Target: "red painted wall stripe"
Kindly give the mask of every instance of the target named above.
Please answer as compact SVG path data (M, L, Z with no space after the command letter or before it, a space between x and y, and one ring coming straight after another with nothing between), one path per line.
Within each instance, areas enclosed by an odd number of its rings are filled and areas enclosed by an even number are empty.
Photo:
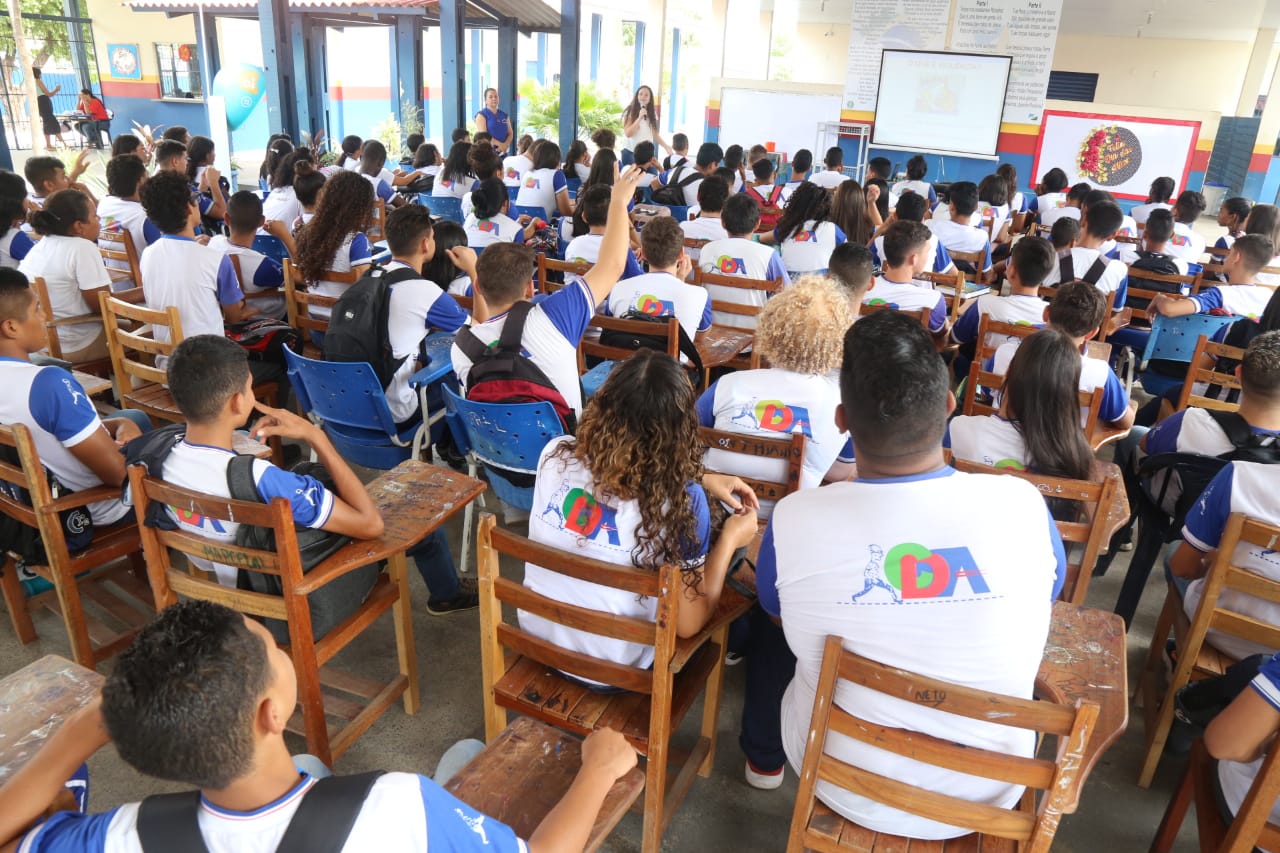
M1272 156L1265 153L1254 153L1251 157L1248 169L1249 172L1260 172L1265 173L1269 170L1272 160Z
M714 108L708 107L706 110L706 122L709 128L719 128L719 108Z
M337 101L352 100L388 100L392 96L389 86L333 86L329 93L331 100Z
M111 81L103 80L100 85L103 96L107 98L116 97L125 98L158 99L161 95L159 82L123 81Z
M1033 134L1011 133L1002 132L998 134L997 147L997 152L1003 154L1016 154L1034 156L1038 136Z

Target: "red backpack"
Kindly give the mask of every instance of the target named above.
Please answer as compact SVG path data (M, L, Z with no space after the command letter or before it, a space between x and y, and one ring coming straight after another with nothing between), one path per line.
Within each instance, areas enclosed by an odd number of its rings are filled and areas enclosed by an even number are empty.
M775 229L781 214L772 212L766 213L766 209L778 210L778 203L783 190L782 186L774 185L767 197L761 194L757 187L748 187L745 191L759 202L761 209L760 221L756 229L758 233L770 232Z

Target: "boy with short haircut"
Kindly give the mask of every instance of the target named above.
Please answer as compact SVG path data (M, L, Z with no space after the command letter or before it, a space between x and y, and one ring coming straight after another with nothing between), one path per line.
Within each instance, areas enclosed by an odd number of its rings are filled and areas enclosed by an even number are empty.
M690 339L711 327L713 319L709 296L705 288L685 282L693 266L684 249L684 231L671 217L662 216L652 219L641 232L642 251L650 269L648 273L621 281L614 287L606 302L606 313L619 318L632 311L654 317L676 316L683 330Z
M885 157L874 157L869 160L867 166L867 181L879 180L884 182L887 188L891 177L892 165L889 159ZM890 190L887 194L889 210L896 209L900 197L898 193Z
M1045 286L1058 286L1062 281L1083 280L1095 285L1104 295L1116 292L1114 306L1124 306L1127 295L1128 268L1121 261L1108 259L1102 250L1106 242L1113 238L1123 219L1123 213L1114 202L1102 202L1087 210L1081 219L1079 236L1069 255L1063 256L1045 280Z
M629 219L626 212L642 170L631 167L616 177L612 190L605 231L601 240L598 261L585 275L540 301L528 311L520 342L530 361L540 368L576 416L581 414L583 403L577 368L577 348L597 306L606 299L623 272L628 249ZM473 280L475 299L470 332L486 347L499 340L511 307L532 297L536 259L527 247L512 243L501 243L488 247L477 261L474 252L461 246L449 252L456 265ZM455 343L451 351L453 366L464 389L474 361Z
M994 321L1042 327L1048 303L1038 296L1039 285L1056 263L1056 257L1049 243L1041 238L1030 236L1018 241L1013 247L1006 270L1011 294L1007 297L994 293L984 294L960 316L952 330L951 338L962 346L953 365L957 377L966 376L976 349L979 328L983 315ZM992 346L1005 337L988 333L986 344Z
M774 184L774 164L769 158L765 157L755 162L752 167L753 181L747 184L743 191L757 200L762 210L762 216L756 230L761 233L773 232L780 217L780 213L763 213L765 209L778 210L782 205L783 187Z
M264 218L262 201L256 193L241 189L228 200L226 219L231 236L216 235L209 240L208 247L225 255L235 255L239 265L241 289L246 295L280 290L284 283L283 267L279 262L253 249L254 238L260 228L283 243L290 257L297 253L291 231L285 223L275 220L268 221ZM286 311L283 295L251 300L250 304L259 314L279 319L285 319Z
M1103 395L1099 411L1099 421L1115 429L1127 429L1133 425L1136 413L1125 387L1106 360L1092 357L1086 354L1086 343L1096 336L1106 313L1106 300L1098 289L1082 281L1072 281L1058 287L1044 315L1048 325L1069 335L1080 349L1082 361L1079 390L1086 393L1100 390ZM996 350L988 371L1004 376L1021 340L1012 340L1002 345Z
M854 320L858 319L864 297L871 286L874 268L874 261L871 251L865 246L847 241L833 249L828 268L828 277L842 289L849 299L851 313Z
M697 218L678 223L686 239L718 241L726 239L728 234L722 222L722 213L729 196L729 188L725 181L717 176L702 180L698 194L699 214ZM691 262L697 264L700 258L701 248L687 248L686 252Z
M705 143L699 147L695 164L691 166L687 161L675 165L668 171L658 177L657 183L663 186L678 186L682 189L685 207L694 207L697 203L697 191L702 180L715 174L724 155L720 146L715 143ZM693 173L698 174L696 178L692 177Z
M1259 318L1274 292L1270 288L1255 283L1262 268L1271 262L1274 252L1274 246L1269 238L1258 234L1250 234L1236 239L1222 264L1228 283L1202 289L1198 294L1184 299L1158 293L1148 308L1148 315L1152 320L1158 314L1171 317L1183 316L1195 313L1226 313L1234 316Z
M988 272L992 266L991 246L990 237L985 230L968 224L978 205L978 187L973 182L963 181L950 185L948 205L950 219L931 219L926 224L928 228L938 239L939 243L950 252L979 252L983 254L980 272Z
M1139 234L1136 222L1133 217L1122 210L1122 221L1113 238L1105 243L1102 248L1103 255L1114 258L1118 258L1119 246L1116 237L1122 236L1130 238L1137 238ZM1104 202L1116 203L1116 198L1111 192L1101 189L1092 189L1084 197L1081 208L1083 214L1098 204ZM1124 244L1128 246L1133 244Z
M58 793L66 776L110 740L126 763L149 776L203 789L199 804L192 803L190 822L211 853L277 848L318 780L298 768L285 742L284 731L297 699L296 675L291 660L260 623L217 603L188 599L164 610L116 660L100 696L75 713L1 791L0 843L17 841L25 852L140 850L138 822L150 808L133 802L99 815L58 812L22 836L8 837L37 818ZM412 773L390 772L373 780L345 838L310 841L351 850L433 850L547 853L583 849L597 815L614 782L636 765L635 753L620 733L603 727L587 737L582 747L582 766L569 789L525 843L509 828L448 794L437 781Z
M881 225L872 243L871 251L877 265L882 265L884 254L883 245L885 232L894 221L923 222L928 207L924 196L914 193L906 193L899 198L888 220ZM955 265L949 254L936 235L931 230L929 240L933 258L931 268L933 272L942 273L953 271Z
M129 232L139 257L146 247L160 238L161 232L147 217L140 201L139 192L141 187L147 180L146 166L139 158L131 154L115 156L106 165L106 175L108 194L96 205L103 232ZM128 266L126 262L106 260L108 267L124 269ZM112 245L100 239L98 244L105 247Z
M601 252L611 208L612 194L608 186L597 185L591 187L579 197L577 202L580 208L583 221L588 225L589 230L587 234L573 238L565 248L564 256L567 261L595 264L598 260ZM621 278L625 279L643 274L644 270L629 249L624 260L625 264Z
M833 146L828 149L824 157L825 170L813 174L808 180L826 189L833 189L851 178L843 173L843 151L837 146Z
M849 430L857 461L857 479L793 493L779 502L762 539L756 573L760 607L752 617L741 743L748 760L747 782L763 789L781 784L784 764L801 767L826 637L839 635L848 649L883 664L943 681L1030 699L1051 621L1052 602L1062 586L1066 562L1061 539L1041 496L1031 484L1011 477L960 473L945 465L941 443L947 418L955 406L944 363L918 322L894 312L880 312L861 319L846 333L840 379L841 402L836 414L837 428ZM1036 740L1026 732L960 719L930 708L929 704L859 693L855 709L842 694L835 700L870 722L1031 757ZM905 778L931 791L1002 807L1015 806L1023 787L922 764L843 737L827 746L837 758L890 779ZM818 787L818 796L835 811L869 830L926 839L954 837L967 832L884 806L833 784ZM996 506L1003 534L992 538L955 512L956 505ZM957 637L965 637L965 655L953 654ZM933 573L915 568L932 563Z
M757 242L751 238L761 217L758 202L747 193L733 194L725 204L721 219L729 237L706 244L700 251L699 265L704 272L764 280L790 280L780 257L772 246ZM711 299L763 307L768 295L762 291L746 290L711 284L706 286ZM755 317L713 311L714 324L735 328L755 329Z
M932 261L929 251L929 229L922 223L907 221L893 222L885 234L883 245L884 253L882 274L872 285L862 301L868 305L883 305L893 310L915 314L922 309L929 309L929 331L940 338L946 331L948 320L947 303L942 293L915 280L915 276L927 269Z
M908 160L906 167L907 179L892 185L892 192L900 196L909 192L914 192L926 198L928 207L932 208L938 201L937 194L933 185L925 180L928 170L927 160L921 155L915 155Z
M1081 231L1079 220L1068 217L1060 217L1053 224L1050 230L1050 237L1056 256L1060 259L1069 255L1076 244Z
M23 424L29 429L41 462L68 491L75 492L103 485L118 486L124 483L127 471L119 446L141 434L140 424L150 425L143 413L127 411L102 421L82 386L68 370L55 366L38 366L30 362L29 355L46 349L45 314L25 275L14 269L0 267L0 380L7 392L0 396L0 424ZM118 498L89 504L88 509L95 525L112 525L130 515L131 507Z
M96 206L97 200L93 193L82 183L78 182L89 166L86 161L88 149L82 149L69 173L65 171L65 167L62 161L56 157L48 156L38 156L28 159L24 165L23 172L32 190L29 200L38 207L43 207L44 199L52 193L62 189L72 188L84 193Z
M156 167L154 175L164 171L183 172L185 168L186 152L186 145L182 142L166 138L157 143L154 150L155 165Z
M1092 189L1089 184L1082 182L1072 186L1066 196L1063 205L1040 211L1040 225L1050 227L1060 218L1065 217L1080 220L1085 198Z
M471 142L471 136L469 130L461 127L453 130L451 134L451 144L456 144L459 142Z
M190 135L188 130L185 126L177 125L173 125L163 131L162 136L162 141L174 141L185 146L189 144L190 140Z
M672 146L673 152L663 159L662 166L662 171L668 171L688 162L688 149L689 143L688 136L684 133L675 133L672 138Z
M1178 197L1173 208L1173 213L1175 222L1173 235L1169 243L1169 253L1193 263L1199 262L1205 252L1205 239L1194 230L1194 224L1206 208L1206 200L1200 192L1185 189Z

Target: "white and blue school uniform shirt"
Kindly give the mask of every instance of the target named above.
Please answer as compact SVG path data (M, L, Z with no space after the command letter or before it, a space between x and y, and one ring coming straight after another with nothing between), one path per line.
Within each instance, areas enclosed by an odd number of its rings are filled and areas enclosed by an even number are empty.
M781 702L783 748L793 769L801 767L827 635L842 636L845 648L886 665L979 690L1031 699L1050 624L1052 602L1061 587L1066 562L1061 540L1041 496L1033 485L1013 477L961 473L947 466L928 473L880 480L856 480L791 494L779 502L763 538L756 569L760 606L781 620L787 643L796 658L795 674ZM1037 744L1033 732L938 712L926 702L909 702L842 682L837 687L834 703L869 722L914 731L986 749L1031 757ZM925 764L838 736L826 745L835 758L889 778L906 779L931 791L1006 808L1017 804L1024 787ZM969 832L897 810L821 781L816 796L841 815L872 830L924 839L952 838ZM963 505L994 507L1002 522L999 536L979 529L954 508Z
M1086 393L1098 391L1103 395L1099 410L1099 420L1104 423L1112 423L1121 419L1125 414L1129 404L1129 397L1126 388L1106 361L1081 354L1082 361L1079 390ZM1021 341L1017 339L1001 345L992 358L988 370L1001 376L1005 375ZM1000 395L996 393L993 400L997 407L1000 403ZM1086 425L1085 418L1087 410L1082 408L1082 426Z
M357 232L348 236L339 247L328 269L334 272L349 272L353 270L360 270L372 263L371 247L365 234ZM336 298L340 297L351 284L325 279L321 279L310 288L315 294ZM325 318L330 317L331 308L314 306L310 310L311 316Z
M0 235L0 267L17 269L20 263L35 245L35 241L17 225L10 225L3 235Z
M410 386L409 380L422 366L417 359L422 341L432 327L453 334L467 322L467 313L434 282L420 278L396 282L391 288L388 319L388 339L394 358L405 358L384 391L392 417L398 423L408 422L421 412L417 390ZM385 267L387 273L409 267L397 261L393 261Z
M146 307L162 310L172 306L177 307L184 337L188 338L200 334L224 335L224 323L221 306L237 304L245 298L229 258L214 249L199 244L192 239L175 235L164 235L160 240L148 247L141 257L140 269L143 279L143 294ZM157 341L169 342L169 329L158 325L153 332Z
M993 321L1040 328L1045 324L1044 315L1049 303L1035 295L1013 294L1006 297L995 294L985 294L978 298L975 304L960 315L950 335L954 341L962 344L976 341L982 316L987 316ZM1008 336L988 333L986 346L997 346L1014 338Z
M281 469L265 460L255 459L252 470L255 486L262 501L269 504L276 496L288 500L294 522L307 527L320 529L328 522L334 505L334 496L317 479ZM231 498L226 472L231 459L236 455L229 449L191 443L185 440L175 446L165 462L163 475L165 482L219 498ZM186 509L170 506L165 511L181 530L219 543L234 544L239 525L236 521L212 518ZM235 587L236 567L192 556L192 561L205 571L214 571L220 584Z
M598 260L603 240L603 234L594 234L588 233L570 240L564 251L564 257L566 261L595 264ZM628 249L621 278L626 279L641 275L645 272L632 252ZM575 274L566 274L566 281L571 276L575 281L581 278ZM562 222L568 220L567 216Z
M1145 203L1134 207L1131 211L1132 217L1137 224L1141 224L1145 226L1149 218L1150 214L1156 210L1172 210L1172 204L1161 202L1156 203Z
M1124 262L1112 259L1107 261L1105 270L1095 285L1104 295L1116 292L1114 304L1117 308L1124 305L1127 297L1128 269ZM1081 279L1087 274L1101 253L1098 249L1076 246L1071 249L1072 269L1076 278ZM1061 283L1060 262L1053 264L1043 283L1044 286L1052 286Z
M108 195L98 202L97 212L101 221L101 231L112 233L126 232L130 234L136 252L140 255L146 247L160 238L162 232L148 218L140 202ZM110 260L105 263L109 268L128 269L128 263L121 261ZM99 239L99 247L112 247L113 245Z
M190 191L195 195L195 199L201 215L203 218L209 216L209 211L214 207L214 201L210 193L206 191L200 191L198 181L189 182Z
M39 276L45 280L50 302L51 319L91 315L90 321L56 327L62 349L69 354L89 346L102 333L103 327L97 303L90 307L82 292L110 286L110 278L97 244L81 237L49 235L39 241L19 264L18 268L30 281Z
M443 173L439 173L434 180L431 195L433 197L452 197L460 200L470 191L476 180L474 175L444 177Z
M1024 471L1028 469L1028 456L1023 436L1016 423L997 414L983 416L956 416L949 421L943 443L944 448L951 448L954 457L997 468Z
M673 186L678 185L685 181L696 172L692 164L688 162L678 165L658 176L657 183L663 186ZM691 207L698 205L698 193L703 177L700 175L681 188L684 198L684 206Z
M762 280L788 279L788 273L779 255L771 246L740 237L731 237L706 244L700 251L699 265L704 272ZM707 284L706 288L712 300L762 307L766 304L768 294L764 291L750 290ZM733 328L755 329L756 317L720 312L712 312L715 324Z
M208 247L226 255L236 255L241 275L241 289L246 295L280 290L284 283L283 267L279 262L251 248L234 244L225 235L216 235L209 240ZM254 299L250 305L262 315L283 320L287 313L283 295L277 295L270 298Z
M540 300L527 315L522 335L522 348L528 358L541 369L576 415L580 415L583 406L581 388L577 366L577 348L595 312L594 297L584 282L578 280ZM486 345L491 345L499 339L507 316L506 312L471 326L471 331ZM451 350L451 357L455 372L465 389L472 362L455 343Z
M874 280L872 286L863 297L863 304L875 306L882 305L890 309L910 313L917 313L923 309L929 309L929 331L935 333L943 329L947 321L948 314L947 305L944 295L927 284L915 281L905 282L890 281L883 275Z
M825 273L828 269L830 256L836 247L846 242L847 236L834 222L809 220L787 238L780 241L779 249L783 264L793 278L805 273ZM775 240L782 235L775 229Z
M1255 778L1260 772L1265 755L1250 762L1238 762L1227 760L1217 760L1217 773L1224 801L1233 815L1237 814ZM1275 710L1280 711L1280 663L1274 655L1262 664L1249 686ZM1273 805L1268 821L1280 823L1280 801Z
M1246 232L1240 231L1235 232L1230 232L1218 238L1214 244L1214 248L1223 249L1229 249L1233 246L1235 241L1239 236L1243 236Z
M799 186L807 181L807 178L798 180L794 180L784 183L782 186L781 200L784 207L792 195Z
M463 226L467 236L467 245L473 248L481 248L500 242L524 243L524 230L517 221L502 213L490 218L480 219L473 214L468 216Z
M360 173L373 186L376 198L380 199L385 202L390 202L394 196L394 191L391 184L378 176Z
M947 250L939 241L936 235L931 232L926 253L934 259L930 268L932 272L943 273L952 271L955 266ZM879 235L872 241L871 252L875 266L884 266L884 235Z
M1215 476L1187 515L1182 532L1182 539L1198 552L1207 553L1219 547L1230 513L1243 513L1268 525L1280 525L1280 506L1275 487L1277 472L1276 466L1249 462L1230 462ZM1280 605L1235 590L1223 589L1218 606L1271 625L1280 625ZM1248 571L1272 580L1280 580L1280 552L1242 542L1237 544L1232 555L1232 563ZM1207 638L1212 645L1237 659L1260 653L1273 653L1277 651L1239 638L1210 631ZM1193 617L1199 604L1205 577L1191 581L1184 594L1184 611Z
M531 170L524 174L515 204L524 207L538 207L543 209L546 218L557 216L559 212L557 197L562 192L567 193L567 180L563 172L559 169L544 168Z
M709 329L713 321L709 295L705 288L686 283L668 272L652 272L619 281L605 301L605 313L619 318L633 310L650 317L676 317L682 329L691 339L699 332Z
M1189 225L1175 221L1173 233L1166 245L1167 253L1194 263L1200 263L1205 253L1206 244L1204 237L1199 234Z
M784 439L799 432L806 438L799 488L817 488L836 462L853 463L854 455L852 440L835 426L835 410L840 402L838 376L803 374L777 368L733 372L720 378L701 394L696 407L699 425L725 431ZM787 460L757 457L723 451L712 447L707 450L704 462L709 470L762 480L786 481ZM761 501L759 516L766 519L771 515L775 501Z
M446 291L448 294L468 297L473 297L473 292L472 281L469 275L459 274L449 282Z
M1081 216L1081 212L1080 208L1072 206L1068 206L1064 205L1041 212L1040 217L1040 224L1045 228L1051 228L1056 221L1061 218L1069 218L1080 222Z
M263 201L263 216L267 221L275 220L290 223L302 216L302 207L296 196L294 186L285 186L272 189Z
M1205 289L1188 298L1197 306L1197 313L1207 313L1216 309L1224 309L1233 315L1255 319L1261 316L1274 291L1258 284L1240 284L1234 285L1225 284Z
M815 172L810 175L807 180L825 189L835 189L842 183L851 178L842 171L836 171L828 169Z
M1177 412L1155 425L1145 436L1145 454L1152 455L1175 452L1209 456L1218 456L1232 451L1234 446L1207 409L1189 408ZM1180 483L1176 481L1165 486L1163 472L1159 472L1148 489L1149 494L1164 494L1166 505L1171 507L1181 494ZM1258 436L1280 436L1280 432L1251 427L1252 432Z
M565 435L548 443L540 456L529 520L530 539L584 557L627 567L634 566L633 554L640 543L641 510L637 500L619 500L599 493L590 472L575 457L555 453L575 440ZM524 586L555 601L625 617L655 621L658 599L583 581L525 563ZM518 614L520 627L556 646L643 670L654 666L654 647L568 628L522 610ZM710 539L710 517L706 496L701 486L692 482L685 486L696 523L695 541L687 544L682 569L699 571L705 561Z
M0 381L7 390L0 398L0 424L23 424L29 429L41 462L67 490L77 492L103 485L98 476L72 453L72 449L104 429L96 409L83 388L69 371L53 366L39 367L25 360L0 357ZM119 498L90 504L88 508L95 525L112 524L127 515L131 508Z
M412 773L386 773L372 785L342 850L355 851L469 851L489 853L527 853L527 846L511 829L462 802L429 779ZM294 787L280 798L253 811L239 812L218 807L202 796L196 818L201 834L210 853L274 853L304 796L317 781L303 773ZM86 815L69 812L57 813L28 833L19 846L20 853L97 853L143 853L136 828L139 803L130 803L100 814Z
M924 223L949 253L960 252L983 252L982 269L977 271L984 272L992 268L991 243L989 235L983 229L951 220L931 220Z
M909 192L918 194L926 197L930 208L937 204L938 198L934 186L929 182L921 180L905 180L892 184L891 191L899 196Z
M526 155L519 154L504 158L503 163L503 177L505 185L511 187L519 187L523 174L532 170L532 163Z
M707 240L711 241L722 240L729 238L727 232L718 216L700 216L695 219L679 223L686 239ZM699 263L701 252L701 248L686 247L685 252L695 265Z
M1027 210L1042 216L1049 211L1064 207L1067 199L1067 194L1063 192L1046 193L1038 196L1032 195L1027 202Z

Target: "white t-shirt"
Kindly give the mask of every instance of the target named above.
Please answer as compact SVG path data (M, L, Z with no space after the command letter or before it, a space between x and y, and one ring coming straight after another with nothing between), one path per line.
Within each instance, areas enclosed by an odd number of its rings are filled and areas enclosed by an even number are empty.
M988 316L992 321L1039 327L1044 325L1044 316L1048 303L1037 296L1015 294L1005 297L994 294L981 295L975 304L961 314L952 330L952 339L960 344L976 341L982 316ZM1013 339L1008 336L988 333L986 345L995 346Z
M391 288L388 317L388 338L393 357L404 359L385 391L389 409L394 420L399 424L411 420L419 410L419 398L416 390L410 386L409 380L421 366L417 359L421 343L431 327L450 333L455 332L467 322L467 315L453 299L445 297L444 292L433 282L419 278L394 283ZM403 264L393 261L384 268L388 272L408 268Z
M177 306L184 338L205 334L224 336L224 322L220 306L236 304L243 300L243 293L228 258L220 252L184 237L166 235L146 249L142 256L140 267L143 279L144 300L148 307L162 310L170 306ZM154 334L158 341L166 342L170 339L168 327L156 327Z
M781 618L788 646L796 657L795 673L781 704L783 746L792 768L801 767L827 635L842 636L846 648L879 663L976 689L1030 700L1049 628L1052 601L1064 561L1060 538L1038 491L1031 484L1012 477L960 473L945 467L933 472L879 481L857 480L794 493L778 503L764 537L757 565L757 585L763 610ZM924 701L910 701L840 682L833 701L870 723L906 729L978 747L1030 757L1036 748L1034 732L941 713ZM906 781L943 794L1004 807L1015 805L1024 788L928 765L840 736L831 736L826 747L837 758L883 776ZM816 795L836 812L871 830L924 839L952 838L969 832L894 809L820 781ZM996 508L1002 524L999 537L982 531L954 508L968 505Z
M294 186L286 186L273 189L263 201L263 217L269 221L274 220L291 223L302 215L302 207L296 196Z
M998 468L1024 471L1029 466L1024 438L1015 423L996 414L985 416L957 416L949 422L947 435L944 439L944 447L951 447L954 457Z
M360 853L373 850L423 853L429 850L460 853L527 853L527 846L509 828L460 801L427 778L412 773L386 773L373 784L342 848L345 853ZM251 812L235 812L218 807L202 797L196 814L199 830L210 853L274 853L304 796L316 781L302 773L296 785L282 797ZM19 848L24 853L58 853L69 850L110 853L143 853L136 829L138 803L130 803L101 814L87 815L61 811L28 833Z
M95 315L89 322L56 327L60 343L65 352L74 352L90 345L103 328L97 303L91 307L81 292L110 286L110 278L97 244L81 237L50 235L39 240L17 267L29 280L39 276L45 280L51 304L52 320L76 316Z
M577 348L595 311L594 298L585 283L577 280L541 301L527 314L521 344L528 356L543 372L561 394L575 414L580 414L583 406L581 388L577 366ZM504 313L471 327L473 333L486 345L491 345L499 339L508 314ZM451 359L459 380L465 389L472 362L455 343L451 350Z
M1233 816L1238 813L1255 778L1260 772L1265 756L1247 763L1224 760L1217 761L1217 772L1225 802ZM1249 687L1254 690L1274 709L1280 710L1280 666L1274 657L1262 664L1257 675L1253 679ZM1276 801L1270 813L1269 822L1280 823L1280 801Z
M927 249L925 251L926 255L933 258L932 271L938 273L954 271L955 265L945 247L940 244L936 235L930 232ZM871 252L876 265L884 265L884 235L879 235L872 241Z
M1049 228L1060 218L1069 218L1080 222L1081 216L1081 210L1077 207L1071 207L1063 205L1058 207L1047 210L1042 210L1040 214L1040 221L1042 226Z
M715 241L727 239L728 235L719 217L700 216L699 218L680 223L686 239L703 239ZM686 247L685 252L694 264L698 264L702 249Z
M929 220L925 224L949 253L962 252L984 252L981 272L990 270L992 265L990 236L981 228L947 219L948 220Z
M850 179L850 177L842 172L828 169L815 172L809 176L808 181L826 189L833 189L837 187L842 183Z
M803 374L777 368L733 372L722 377L701 394L697 402L698 424L719 430L778 438L801 432L806 440L799 488L817 488L836 461L854 462L852 442L835 424L835 409L841 403L838 376ZM785 459L771 459L724 451L711 447L706 452L705 465L710 470L769 481L785 481L788 466ZM762 500L759 516L766 519L771 515L775 502Z
M701 248L699 264L703 271L717 274L764 280L787 279L787 271L778 254L770 246L745 238L731 237L709 243ZM710 284L706 286L712 300L764 307L768 295L762 291L753 291ZM714 324L735 328L755 329L756 317L713 311Z
M713 320L709 296L705 288L683 282L670 273L652 272L619 281L605 302L606 313L620 318L632 309L651 317L676 317L683 330L691 339L699 332L710 328Z
M1104 272L1095 285L1104 295L1116 292L1115 304L1117 308L1123 305L1127 296L1128 269L1124 263L1118 260L1108 260ZM1083 279L1100 255L1099 249L1076 246L1071 249L1072 269L1077 278ZM1043 283L1046 287L1061 283L1060 262L1053 264Z
M520 186L522 176L532 169L532 162L524 154L517 154L503 159L503 176L505 185L516 187Z
M1172 210L1172 205L1167 203L1159 202L1155 203L1146 203L1134 207L1131 212L1132 217L1136 223L1145 225L1149 217L1152 212L1159 209L1168 210Z
M524 175L515 204L521 206L542 208L548 217L558 215L558 195L562 192L567 193L567 180L560 169L533 169Z
M465 221L463 226L467 236L467 245L473 248L482 248L498 242L524 243L524 231L517 221L502 213L487 219L479 219L472 213Z
M846 242L846 235L835 223L827 221L817 222L810 220L804 223L799 230L780 242L779 251L784 265L790 275L794 277L806 273L825 273L829 265L830 256L836 247Z
M39 367L24 360L0 357L0 380L8 391L0 397L0 423L11 425L21 423L29 428L40 462L71 492L83 491L104 484L90 468L73 455L71 450L103 429L98 413L82 387L68 371L54 366ZM94 502L87 507L95 524L106 525L118 521L132 509L120 499Z
M891 188L892 192L900 196L908 192L914 192L925 197L929 206L936 204L937 200L937 195L933 186L930 182L922 180L905 180L893 184Z
M624 137L624 148L634 151L636 144L647 141L654 141L655 128L649 121L646 114L642 112L636 124L634 135ZM629 122L625 111L622 120L624 125Z
M98 202L97 212L100 218L102 231L116 233L127 231L130 235L136 252L140 255L145 248L161 236L159 229L149 221L140 202L108 195ZM128 264L122 261L108 261L107 266L111 268L128 269ZM115 247L100 239L99 247Z
M552 457L553 451L575 440L567 435L550 441L540 455L529 522L530 539L589 558L631 567L642 518L638 500L620 501L598 494L590 473L574 458ZM525 563L524 585L533 591L558 601L616 615L653 621L656 617L657 599L586 582ZM560 647L641 669L654 665L654 647L601 636L559 625L522 610L517 614L522 628ZM697 541L687 550L685 567L698 568L704 563L710 536L710 516L703 487L690 483L687 488L697 525Z
M1204 289L1190 299L1197 307L1198 313L1204 313L1217 308L1224 308L1233 315L1256 319L1260 317L1273 294L1272 289L1256 284L1240 284L1238 285L1221 285Z
M283 269L280 263L252 248L233 244L225 235L215 235L208 243L208 247L227 255L235 255L239 264L241 276L240 282L242 291L246 294L262 293L268 291L278 291L284 286ZM284 320L287 314L284 299L281 295L252 300L251 306L262 315Z
M367 236L362 233L354 233L349 235L339 247L328 269L334 272L349 272L353 270L361 270L372 262L372 255ZM343 294L350 284L326 279L321 279L312 286L313 292L319 295L337 298ZM310 312L313 317L329 317L332 310L326 307L311 307Z
M436 175L431 192L432 197L451 197L461 199L470 192L475 180L475 176L469 174L461 178L447 179L441 173Z
M928 284L914 281L908 282L892 282L882 275L874 280L872 286L863 297L863 303L869 305L884 305L893 310L915 313L923 309L930 309L929 330L936 333L945 327L948 314L945 296Z
M1180 222L1175 222L1173 234L1166 245L1166 253L1196 263L1201 262L1206 246L1205 239L1190 226Z

